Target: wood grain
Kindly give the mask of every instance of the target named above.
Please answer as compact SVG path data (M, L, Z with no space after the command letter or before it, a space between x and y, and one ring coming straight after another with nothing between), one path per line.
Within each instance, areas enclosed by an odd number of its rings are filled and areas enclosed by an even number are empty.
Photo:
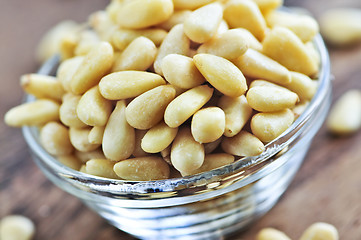
M313 222L322 221L334 224L339 230L341 240L360 240L361 232L361 133L345 138L336 138L329 135L323 126L316 136L305 161L288 190L273 209L266 215L256 222L246 231L237 234L229 239L254 239L257 232L264 227L275 227L285 232L293 239L298 239L303 230ZM79 200L56 187L42 174L31 159L29 152L19 129L9 128L0 120L0 217L10 214L22 214L28 216L35 222L37 229L35 239L41 240L54 239L94 240L99 239L133 239L132 237L111 226L96 214L84 206ZM0 17L0 70L1 76L0 99L0 112L1 118L9 108L20 103L23 95L19 85L19 75L36 71L38 66L34 59L35 46L44 32L56 23L64 19L72 19L78 21L85 21L87 16L95 10L104 8L108 1L103 0L40 0L32 1L10 0L1 0ZM329 48L332 62L332 72L334 76L334 100L348 89L356 88L361 89L361 45L342 49ZM302 1L290 0L286 4L305 7L317 17L327 8L343 6L361 7L360 0L321 0L317 1L307 0Z

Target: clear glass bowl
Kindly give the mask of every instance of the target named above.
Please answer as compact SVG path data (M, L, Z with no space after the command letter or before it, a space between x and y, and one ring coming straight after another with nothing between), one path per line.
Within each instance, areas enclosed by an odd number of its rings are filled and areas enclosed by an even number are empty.
M245 227L253 221L268 212L274 205L285 191L299 168L308 150L312 140L324 121L331 103L330 63L327 51L321 37L317 36L314 42L319 52L321 59L318 90L303 114L295 121L291 127L278 138L266 145L266 151L259 156L243 158L229 165L207 172L187 177L155 181L133 181L113 180L89 175L71 169L61 164L43 149L39 143L37 128L23 127L23 134L31 150L34 160L48 178L59 187L80 199L88 206L116 227L139 238L146 239L219 239ZM43 73L49 74L50 69L43 69Z

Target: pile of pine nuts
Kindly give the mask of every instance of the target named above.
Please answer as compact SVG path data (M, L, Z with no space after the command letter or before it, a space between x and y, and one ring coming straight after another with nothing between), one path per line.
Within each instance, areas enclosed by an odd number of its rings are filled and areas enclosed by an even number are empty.
M21 85L25 92L34 96L38 99L13 108L5 115L5 123L15 127L30 125L39 127L41 143L44 149L65 165L79 171L102 177L131 180L156 180L190 175L210 170L231 163L238 157L260 155L264 150L264 144L273 140L285 131L303 111L316 92L320 59L312 40L318 32L318 25L312 17L277 10L282 4L282 0L198 0L113 0L104 11L99 11L92 14L86 24L77 24L67 21L55 26L41 41L38 53L39 59L43 60L58 52L62 60L55 77L36 74L27 74L21 77Z

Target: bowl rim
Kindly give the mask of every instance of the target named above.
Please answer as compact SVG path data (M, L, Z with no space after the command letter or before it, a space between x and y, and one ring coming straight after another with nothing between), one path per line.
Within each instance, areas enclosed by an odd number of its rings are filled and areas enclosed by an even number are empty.
M245 170L264 162L279 152L293 141L299 134L298 132L317 110L326 96L330 83L330 62L327 49L320 34L315 37L313 42L320 56L320 68L318 78L318 87L314 96L305 110L287 130L274 140L265 145L265 151L260 155L253 157L243 157L230 164L210 171L184 177L149 181L135 181L111 179L91 175L77 171L65 166L44 150L40 145L35 127L23 126L22 131L25 139L31 149L40 159L60 176L76 184L88 187L92 192L109 192L117 194L134 194L138 195L151 193L168 192L170 198L178 194L173 193L190 188L197 188L197 191L193 191L192 194L197 193L202 195L204 187L225 178L229 178L236 174L240 174L245 172ZM37 73L49 75L59 61L59 57L55 56L47 61ZM26 94L25 101L32 101L36 98Z

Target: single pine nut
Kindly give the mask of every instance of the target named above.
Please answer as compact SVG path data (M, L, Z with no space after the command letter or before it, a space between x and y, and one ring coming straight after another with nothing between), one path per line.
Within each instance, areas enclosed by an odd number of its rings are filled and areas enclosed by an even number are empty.
M358 8L336 8L325 11L321 16L319 20L320 22L321 32L326 41L330 42L332 44L341 46L353 44L361 41L361 10Z
M282 27L276 26L266 36L263 42L263 53L264 53L290 70L302 73L308 76L311 76L317 73L318 67L312 56L303 42L290 30L286 28Z
M240 70L232 63L228 60L214 55L208 54L198 54L193 57L194 62L198 69L208 82L213 86L219 91L228 96L233 97L237 97L243 95L247 89L247 86L245 78Z
M295 72L290 72L291 76L291 82L282 85L286 87L290 90L294 92L298 95L301 100L310 100L314 95L317 89L317 81L312 80L312 79L305 75L301 73Z
M344 135L351 134L355 132L361 128L361 90L350 90L343 95L339 98L331 109L327 122L328 129L333 133L340 135Z
M119 9L116 18L116 22L122 27L126 28L137 29L145 28L156 25L165 21L172 15L173 11L173 2L170 0L154 0L150 1L138 0L134 0L124 3Z
M104 126L107 122L112 110L112 102L104 98L101 94L99 90L99 86L95 86L84 93L80 99L76 109L77 115L81 121L90 126Z
M239 133L243 127L250 118L252 114L252 109L249 105L245 96L243 95L239 97L235 98L229 97L224 95L219 99L218 106L224 111L226 123L225 124L225 130L224 135L227 137L232 137Z
M167 125L172 128L178 127L182 124L189 118L197 111L207 102L208 102L211 97L213 93L213 89L205 85L202 85L191 89L181 94L172 101L170 102L165 111L164 116L164 120Z
M286 109L281 111L276 112L264 113L258 113L253 116L251 120L251 125L252 133L257 137L263 142L269 142L276 138L280 135L292 124L294 120L294 114L290 109Z
M88 137L88 139L89 143L94 144L101 144L102 142L104 132L105 128L105 126L94 126L90 131Z
M256 3L250 0L239 1L237 0L230 0L226 5L224 11L224 18L227 22L231 28L240 28L238 27L244 28L248 30L259 40L263 40L267 28L266 23Z
M114 167L115 162L113 162L107 159L92 159L88 161L87 161L85 165L86 165L85 170L86 173L89 174L101 177L109 178L114 179L119 179L119 178L113 169Z
M297 95L293 92L285 88L280 87L262 86L255 86L250 88L247 94L247 100L249 105L254 109L261 112L273 112L282 110L288 108L294 107L296 103L299 99Z
M24 91L36 97L37 98L43 98L52 99L57 101L61 101L62 97L63 96L65 92L61 83L55 77L37 74L26 74L21 77L21 85Z
M41 125L46 123L50 121L55 121L59 120L59 104L51 100L44 99L40 99L32 102L28 102L15 107L9 110L5 115L4 120L7 125L15 127L19 127L27 125Z
M230 29L206 42L199 47L197 51L199 53L208 53L222 57L228 59L234 59L240 56L246 52L249 46L248 44L248 40L243 31L239 29Z
M257 137L246 131L242 130L241 132L234 136L230 138L226 137L223 140L221 144L223 150L227 153L238 156L256 156L262 153L265 149L264 145Z
M85 58L76 71L71 81L70 86L72 91L76 94L81 94L85 92L92 87L96 85L105 74L111 69L113 62L113 49L111 45L107 42L102 42L91 50L85 57Z
M216 33L222 19L223 13L223 8L221 4L217 3L213 3L203 6L192 12L188 18L184 22L184 33L193 41L199 43L203 43L211 39Z
M177 54L168 54L162 61L162 71L166 80L173 85L177 87L185 89L189 89L200 85L206 81L195 65L192 58L185 56Z
M75 149L76 149L79 151L86 152L91 151L96 149L101 145L99 144L91 144L88 139L89 131L90 133L91 128L78 128L70 127L69 132L69 134L70 140Z
M169 146L172 142L176 136L178 131L178 128L171 128L162 121L147 131L147 132L144 136L141 141L141 146L144 151L150 153L155 153L160 152Z
M300 239L301 240L317 240L321 239L334 240L338 240L339 238L338 232L336 228L332 225L327 223L319 222L317 222L308 227L302 235Z
M172 165L180 172L188 172L192 171L201 167L204 161L205 156L204 149L203 145L195 141L192 135L190 128L187 127L180 129L172 145L171 152L171 157L170 157Z
M63 103L60 106L59 112L59 116L61 121L65 126L78 128L82 128L87 126L86 124L79 119L76 109L81 98L81 96L75 95L69 93L65 95L67 97L63 99Z
M40 133L40 141L42 145L46 151L53 155L67 155L73 152L74 149L70 141L68 129L61 124L57 122L49 122L41 128Z
M175 89L170 85L162 85L148 91L140 95L131 101L126 108L126 119L129 124L135 128L140 129L148 129L154 126L162 120L164 115L165 110L169 103L174 99L175 95Z
M124 50L115 60L112 68L112 72L120 71L125 70L135 70L144 71L148 69L153 63L155 59L157 53L157 49L154 43L146 37L140 36L132 41Z
M101 93L104 98L112 100L116 100L125 99L129 98L136 97L141 94L158 86L166 84L163 78L157 74L143 71L121 71L109 74L102 78L99 84L99 88Z
M249 77L263 79L271 81L279 84L283 84L291 82L291 78L290 73L286 68L277 62L259 52L252 49L248 49L246 53L242 55L238 58L232 62L241 70L243 74Z
M209 143L215 141L223 135L225 128L225 114L221 108L215 107L209 107L200 110L196 112L193 116L191 124L191 129L192 135L195 140L200 143Z
M135 181L148 181L165 179L169 178L170 171L169 166L163 159L159 157L150 156L148 157L143 157L135 158L124 160L119 162L114 165L114 170L117 175L121 178L128 180Z
M83 56L76 56L78 57L71 58L64 61L59 65L56 75L58 80L62 85L64 90L68 91L66 92L72 92L71 87L70 85L73 77L78 68L81 64L83 62L84 58Z
M35 233L35 226L33 222L28 218L24 216L20 215L9 215L4 217L3 217L0 222L0 239L5 240L31 240L33 237Z
M109 159L115 161L126 159L131 156L133 152L135 144L135 134L134 130L128 123L126 119L126 106L124 100L117 101L117 103L115 108L111 114L105 128L103 136L102 148L105 156Z

